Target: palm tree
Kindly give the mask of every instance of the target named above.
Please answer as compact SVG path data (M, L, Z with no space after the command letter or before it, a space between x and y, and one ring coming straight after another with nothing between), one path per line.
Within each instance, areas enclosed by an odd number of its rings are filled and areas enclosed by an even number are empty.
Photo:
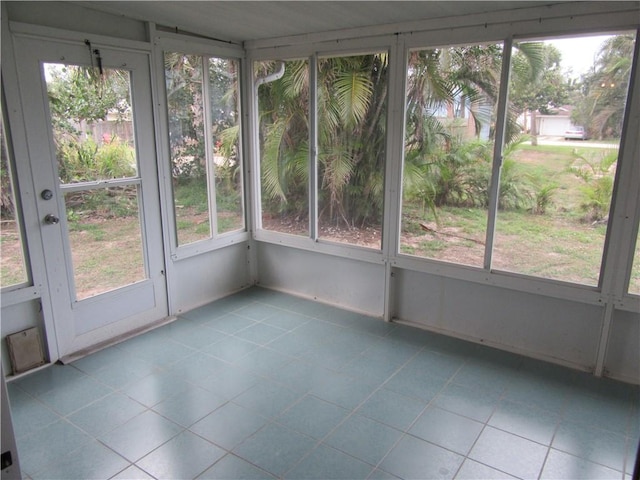
M318 163L320 220L350 226L365 222L380 222L382 209L387 85L387 56L382 54L345 57L320 58L318 62ZM283 78L260 86L259 97L261 156L261 172L263 196L263 208L285 215L304 216L308 208L307 182L308 178L309 98L308 63L304 61L287 61ZM259 78L273 70L275 62L258 62L256 70Z
M622 123L634 50L634 35L629 34L615 36L606 40L601 47L594 66L594 71L589 83L590 87L587 96L587 102L591 106L590 125L593 134L599 138L617 136L621 135Z

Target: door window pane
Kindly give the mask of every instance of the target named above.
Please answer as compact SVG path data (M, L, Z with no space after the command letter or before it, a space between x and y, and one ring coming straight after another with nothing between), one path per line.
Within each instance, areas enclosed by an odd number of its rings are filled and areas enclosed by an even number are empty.
M318 58L318 215L319 237L326 240L359 245L380 249L381 244L386 146L386 131L388 84L388 56L386 51L374 54L344 57Z
M58 173L62 184L137 177L137 162L133 150L134 140L131 104L129 94L129 71L114 69L104 69L101 74L97 68L57 64L45 64L44 68L58 163Z
M23 244L21 236L20 219L13 188L12 173L10 169L9 152L4 126L4 120L0 129L0 150L1 160L0 164L1 194L0 198L1 202L0 207L2 225L0 231L0 288L23 284L28 281Z
M509 109L518 119L520 128L529 134L522 141L505 149L500 198L508 199L518 191L522 196L521 202L503 202L497 216L493 263L492 268L593 286L598 284L612 193L635 37L632 33L607 36L547 39L516 44L512 53L513 65L509 89Z
M64 194L76 293L76 298L80 300L146 279L138 203L138 188L132 185L127 187L103 188L90 191L68 192Z
M146 276L139 207L139 180L137 176L137 160L134 142L133 115L130 93L130 77L128 71L55 64L44 64L53 136L57 156L61 191L64 197L67 236L75 287L75 298L80 300L143 280ZM114 178L130 185L122 186L109 186Z
M502 45L491 44L425 49L410 52L407 70L406 115L403 181L402 227L400 245L400 253L474 266L482 266L484 261L487 213L494 144L494 131L502 58ZM516 194L510 201L518 202L520 197Z
M308 60L290 60L285 62L269 61L256 62L253 68L257 79L265 79L258 89L258 100L262 221L262 229L295 235L309 236L309 73Z

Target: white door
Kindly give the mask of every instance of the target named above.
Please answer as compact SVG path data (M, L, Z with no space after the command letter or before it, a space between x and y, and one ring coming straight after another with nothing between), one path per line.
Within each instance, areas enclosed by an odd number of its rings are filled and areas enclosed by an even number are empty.
M46 275L50 287L60 358L163 319L168 313L152 105L149 57L146 53L116 49L92 43L66 43L19 37L15 43L21 94L29 145L29 157L37 199L38 223L43 238Z

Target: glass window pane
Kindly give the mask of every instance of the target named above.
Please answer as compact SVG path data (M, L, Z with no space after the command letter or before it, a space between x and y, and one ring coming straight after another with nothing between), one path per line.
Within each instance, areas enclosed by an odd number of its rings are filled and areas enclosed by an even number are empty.
M386 132L388 81L388 56L385 51L375 54L344 57L319 58L318 63L318 213L319 238L327 240L381 249L381 244L386 146Z
M500 206L497 219L493 263L493 268L593 286L598 284L612 193L635 37L632 33L606 36L548 39L515 44L512 55L513 65L509 89L509 109L518 120L521 129L528 131L528 136L506 147L501 181Z
M259 86L258 97L262 217L262 229L296 235L309 236L309 196L308 192L309 174L309 68L307 60L290 60L285 62L271 61L255 62L254 69L257 80L263 77L266 81ZM282 75L268 76L281 72L281 63L284 64Z
M129 87L129 71L114 69L104 69L101 75L96 68L57 64L44 64L51 117L57 152L59 177L62 184L133 177L137 177L137 162L132 150L134 139L132 115Z
M126 187L104 188L88 191L64 193L76 292L76 298L79 300L146 279L138 202L138 187L134 185Z
M640 295L640 230L638 236L636 243L636 248L635 253L629 286L628 291L630 294Z
M400 253L474 266L483 266L484 260L487 214L494 142L494 130L502 57L502 45L490 44L417 50L410 53L407 70L407 86L403 184L402 224Z
M173 183L174 205L178 245L183 245L211 237L207 173L204 132L205 128L203 93L203 73L202 58L195 55L186 55L178 53L165 53L165 73L169 127L170 152Z
M244 229L242 167L240 145L240 102L238 77L239 65L236 60L209 58L209 92L212 142L213 148L213 159L215 174L216 207L217 221L217 233L222 233Z
M0 131L0 152L1 158L0 167L1 193L0 198L1 202L0 209L2 225L0 231L0 288L8 287L26 283L28 279L21 233L19 214L13 190L12 174L10 170L9 153L3 122Z

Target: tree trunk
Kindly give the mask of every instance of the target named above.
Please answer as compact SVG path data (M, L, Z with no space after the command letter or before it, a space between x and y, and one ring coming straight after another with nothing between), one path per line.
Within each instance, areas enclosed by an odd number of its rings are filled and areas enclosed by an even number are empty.
M536 115L537 111L535 109L531 111L531 127L530 131L531 137L531 145L533 146L537 146L538 144L538 138Z

